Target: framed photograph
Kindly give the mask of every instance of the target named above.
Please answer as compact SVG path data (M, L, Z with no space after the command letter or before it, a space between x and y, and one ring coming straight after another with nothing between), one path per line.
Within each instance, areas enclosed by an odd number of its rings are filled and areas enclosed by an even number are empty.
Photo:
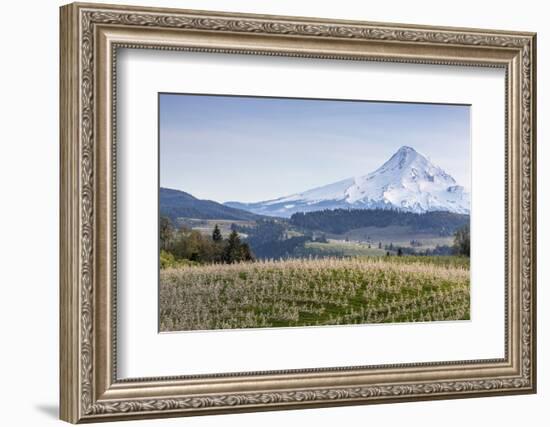
M89 4L73 4L61 7L61 215L60 352L61 418L72 423L221 413L529 393L536 392L536 311L535 34L529 33Z

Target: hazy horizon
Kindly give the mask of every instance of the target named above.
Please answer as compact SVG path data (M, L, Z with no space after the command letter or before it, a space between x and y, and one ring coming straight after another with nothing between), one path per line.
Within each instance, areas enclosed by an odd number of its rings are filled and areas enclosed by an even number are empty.
M301 192L352 177L366 175L381 166L402 146L410 146L452 175L459 184L470 190L470 106L464 105L400 103L388 102L327 100L177 94L159 94L160 186L184 191L198 198L219 201L259 202Z

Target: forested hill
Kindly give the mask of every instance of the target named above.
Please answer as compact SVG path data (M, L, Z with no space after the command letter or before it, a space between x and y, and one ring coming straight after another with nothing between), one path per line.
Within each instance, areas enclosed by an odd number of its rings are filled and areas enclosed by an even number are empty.
M226 206L210 200L202 200L195 197L188 193L178 190L170 189L161 187L159 194L160 214L170 218L173 222L178 218L216 219L237 220L242 220L247 221L260 219L262 217L253 213L238 209Z
M432 231L444 235L450 235L470 221L469 215L438 211L423 213L402 212L397 210L383 209L366 210L360 209L349 210L345 209L336 209L334 210L326 210L304 213L296 213L291 216L290 223L296 227L308 230L317 230L331 233L340 234L355 229L372 226L381 228L391 226L408 226L417 231Z

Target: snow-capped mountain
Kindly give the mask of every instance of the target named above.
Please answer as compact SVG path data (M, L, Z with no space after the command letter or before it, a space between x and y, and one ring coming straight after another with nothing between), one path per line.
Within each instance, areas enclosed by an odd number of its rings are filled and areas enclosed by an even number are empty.
M342 208L349 209L373 209L378 208L399 210L420 213L431 211L447 211L464 214L470 214L470 195L445 171L432 163L428 159L411 147L403 146L387 161L379 168L366 175L347 179L303 192L272 200L254 203L229 202L225 205L250 211L257 214L284 217L290 217L293 213Z

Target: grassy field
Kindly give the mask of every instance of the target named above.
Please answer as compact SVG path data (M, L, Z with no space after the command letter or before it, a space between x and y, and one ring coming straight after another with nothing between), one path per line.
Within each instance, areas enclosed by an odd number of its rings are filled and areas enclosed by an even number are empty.
M316 256L337 256L341 257L358 256L382 256L386 254L386 250L377 248L379 247L371 245L370 249L368 244L360 242L347 241L342 241L329 239L327 243L313 242L306 242L304 251L309 255Z
M440 236L432 232L418 232L407 226L390 226L382 228L374 227L365 227L351 230L342 234L333 234L327 233L326 236L331 240L345 240L362 242L367 244L370 243L372 247L377 246L380 241L384 247L391 243L395 246L407 247L411 247L410 240L415 240L421 243L421 247L417 248L422 250L435 248L438 245L442 246L445 245L452 246L453 242L453 236Z
M297 259L224 265L199 265L162 269L160 279L160 331L302 326L404 322L456 320L469 320L470 306L470 276L468 259L456 257L355 257L349 258Z

